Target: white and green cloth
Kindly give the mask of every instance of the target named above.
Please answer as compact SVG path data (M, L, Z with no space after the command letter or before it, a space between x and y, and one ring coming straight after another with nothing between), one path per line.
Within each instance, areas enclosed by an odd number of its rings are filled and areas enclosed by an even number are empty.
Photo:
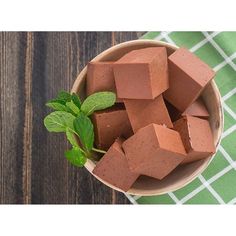
M183 188L173 192L159 196L141 197L127 195L131 202L135 204L236 204L236 32L148 32L141 39L154 39L163 41L185 47L194 53L216 71L215 81L221 93L224 112L224 130L221 143L213 160L205 171L192 182Z

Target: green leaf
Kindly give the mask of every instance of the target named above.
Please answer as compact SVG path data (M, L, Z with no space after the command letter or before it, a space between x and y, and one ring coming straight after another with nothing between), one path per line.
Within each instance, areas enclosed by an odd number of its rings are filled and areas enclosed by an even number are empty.
M79 167L83 167L86 162L87 158L84 155L80 150L79 148L75 147L72 148L72 149L65 152L65 155L68 161L73 165Z
M65 101L61 100L56 98L57 99L52 99L47 102L48 103L59 103L63 105L65 105Z
M87 116L91 115L94 111L99 110L101 110L110 107L114 104L116 100L116 96L115 93L111 92L98 92L96 93L95 93L86 98L82 105L81 104L81 109Z
M46 106L47 106L57 111L65 111L70 112L70 110L64 105L60 103L56 102L51 102L51 101L47 103L46 102Z
M60 91L58 94L57 99L60 100L64 101L65 103L71 101L71 94L65 91Z
M78 108L81 108L81 101L78 95L74 93L71 95L71 99Z
M69 108L74 114L78 115L80 113L80 109L75 105L73 101L68 102L66 104L67 108Z
M71 144L73 147L79 147L79 146L76 140L75 135L73 132L71 132L69 128L66 128L66 135L68 140Z
M66 105L71 111L77 115L80 113L80 109L75 105L73 101L69 101L71 102L67 102Z
M67 127L68 128L72 130L74 130L73 123L75 116L67 112L63 111L56 111L54 112L53 112L47 116L46 116L44 120L44 124L48 131L51 132L66 132Z
M85 114L81 113L80 113L76 118L73 123L74 125L74 129L78 135L82 144L84 148L88 151L92 150L93 147L94 137L93 125L91 121Z
M50 103L59 103L63 105L65 105L67 101L68 102L71 101L72 97L70 96L73 96L69 93L65 91L60 91L55 99L53 99L47 102Z

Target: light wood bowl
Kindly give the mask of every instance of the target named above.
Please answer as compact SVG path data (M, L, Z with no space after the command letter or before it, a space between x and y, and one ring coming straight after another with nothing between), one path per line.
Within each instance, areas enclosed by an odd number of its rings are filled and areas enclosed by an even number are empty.
M192 181L207 168L214 155L212 155L205 159L192 163L180 166L179 166L170 174L162 180L141 176L127 193L134 195L147 196L164 194L168 192L174 191L183 187ZM218 88L213 80L204 90L201 96L205 103L210 114L209 120L214 139L215 146L218 147L223 129L223 115L220 94ZM94 58L92 61L115 61L131 50L150 47L166 46L168 55L169 55L175 51L178 47L172 45L167 43L153 40L136 40L132 41L128 41L114 46L104 51ZM79 94L83 100L85 93L87 67L85 67L78 76L71 91ZM85 167L91 174L96 164L90 160L87 160ZM110 184L95 176L99 180L106 185L114 189L122 192L123 191Z

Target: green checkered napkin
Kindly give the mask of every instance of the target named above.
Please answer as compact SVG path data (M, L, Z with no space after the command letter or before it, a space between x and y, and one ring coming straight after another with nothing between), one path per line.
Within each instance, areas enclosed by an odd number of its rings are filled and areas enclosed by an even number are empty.
M220 91L222 98L224 113L224 131L221 143L213 160L205 171L192 182L183 188L167 194L158 196L140 197L127 195L131 202L135 204L236 204L236 32L149 32L142 37L144 39L156 39L188 48L217 72L215 80Z

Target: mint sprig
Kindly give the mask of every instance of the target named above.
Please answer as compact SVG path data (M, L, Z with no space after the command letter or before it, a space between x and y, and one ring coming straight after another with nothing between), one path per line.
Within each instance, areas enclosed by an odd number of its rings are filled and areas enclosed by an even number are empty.
M89 117L94 111L105 109L109 107L113 106L116 100L116 95L112 92L101 92L95 93L86 98L84 102L81 102L79 96L74 93L72 94L61 90L56 98L46 103L46 107L47 106L55 110L55 111L46 116L44 120L44 124L49 132L62 132L66 133L66 137L72 146L72 148L64 153L68 161L73 165L80 167L84 166L88 158L93 160L94 158L92 154L93 151L101 153L106 153L105 151L97 149L93 146L94 144L94 130L93 125ZM79 141L78 143L77 138Z

